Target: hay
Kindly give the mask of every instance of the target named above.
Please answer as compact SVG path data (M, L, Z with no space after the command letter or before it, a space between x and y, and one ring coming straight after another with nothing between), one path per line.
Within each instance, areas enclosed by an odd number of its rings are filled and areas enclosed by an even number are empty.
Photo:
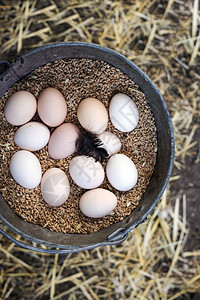
M167 189L159 203L147 222L141 225L129 234L128 239L121 245L109 247L103 247L75 254L62 255L40 254L23 249L4 238L0 236L0 280L2 287L0 294L1 299L115 299L169 299L190 299L190 294L199 290L200 284L200 249L185 251L184 247L189 234L186 211L187 205L187 199L184 190L175 195L170 190L171 184L181 179L181 174L177 171L184 170L187 159L193 158L197 164L200 160L200 151L196 154L195 147L200 147L195 137L199 129L200 106L199 87L200 72L199 65L200 48L199 27L199 1L172 0L168 1L121 1L117 0L111 1L60 0L38 1L8 1L2 0L0 7L0 33L1 57L5 59L16 53L21 54L33 48L53 42L70 41L78 41L93 42L114 49L132 60L144 70L159 88L165 99L172 117L175 132L176 150L174 171ZM20 236L14 235L18 240L23 241ZM4 225L4 230L9 231Z
M186 219L186 199L184 195L176 198L176 204L173 208L168 202L169 192L170 191L166 190L161 200L147 223L140 226L130 233L128 239L122 245L109 247L108 246L82 252L77 254L59 255L39 254L22 249L11 243L3 238L3 246L0 250L5 255L1 262L2 267L5 271L1 275L1 280L4 284L4 288L2 296L4 300L9 292L10 285L14 278L17 278L18 284L18 294L27 297L28 293L32 293L32 299L45 299L45 295L50 295L50 299L61 299L70 295L75 295L70 299L171 299L175 299L182 294L195 292L199 289L200 279L199 269L200 255L200 251L188 252L184 252L183 248L187 239L188 231ZM180 202L183 202L183 214L180 213ZM6 250L10 247L10 251ZM34 262L31 264L27 262Z

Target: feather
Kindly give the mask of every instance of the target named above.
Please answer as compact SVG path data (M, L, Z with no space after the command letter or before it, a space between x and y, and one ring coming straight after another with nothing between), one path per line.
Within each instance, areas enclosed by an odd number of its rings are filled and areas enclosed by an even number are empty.
M82 155L91 156L97 161L101 161L101 162L109 156L107 150L102 147L103 145L102 141L94 134L87 132L86 131L83 135L81 132L76 142L76 149L78 153Z

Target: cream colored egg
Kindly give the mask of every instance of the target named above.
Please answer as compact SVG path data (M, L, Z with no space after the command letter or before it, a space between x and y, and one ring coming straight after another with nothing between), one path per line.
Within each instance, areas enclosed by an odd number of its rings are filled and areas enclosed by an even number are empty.
M24 149L32 151L37 151L45 147L49 140L50 134L50 132L48 128L44 124L37 122L29 122L18 128L15 133L14 138L15 143L22 149Z
M100 147L103 147L108 152L109 156L111 156L119 152L121 148L121 143L119 138L114 134L111 132L105 131L99 135L98 134L98 138L102 141L103 145Z
M41 170L41 166L39 161L37 157L32 153L28 151L24 150L21 150L17 152L11 157L10 164L10 171L12 176L18 184L24 187L25 188L32 189L38 186L41 180L42 171Z
M60 91L54 88L49 87L49 88L44 89L40 94L38 100L38 113L42 121L46 124L51 127L56 127L63 123L67 115L67 105L65 100L63 96Z
M48 146L48 152L51 158L56 159L63 159L73 154L76 150L76 141L78 137L80 132L79 128L75 125L71 123L64 123L55 129L50 138Z
M130 158L123 154L114 154L114 155L110 157L106 166L106 174L109 181L112 186L116 189L122 191L127 191L133 188L137 182L138 177L138 173L134 163L133 162Z
M51 168L46 171L42 178L41 183L41 190L42 196L46 203L47 203L52 206L59 206L61 205L67 200L70 193L70 184L67 176L61 169L57 168Z
M99 188L85 192L82 196L81 196L79 204L80 209L84 215L85 215L92 218L100 218L105 216L108 214L116 207L117 203L117 197L111 192L105 189Z
M87 98L83 100L82 100L79 105L78 107L77 114L78 119L83 128L90 132L95 134L99 134L103 132L106 128L108 123L108 113L105 107L102 102L95 98Z
M85 189L92 189L97 187L100 186L104 179L105 175L104 170L101 164L93 158L82 155L83 156L77 156L72 159L69 166L69 171L70 175L75 183L79 186Z
M31 120L34 115L35 114L37 105L35 97L29 92L27 91L18 91L10 96L5 105L4 113L5 117L10 124L18 126L22 125Z
M109 110L110 119L113 125L120 131L125 132L129 132L133 130L137 125L139 120L139 113L136 105L132 99L128 96L124 94L120 93L118 94L117 94L112 98L110 103Z

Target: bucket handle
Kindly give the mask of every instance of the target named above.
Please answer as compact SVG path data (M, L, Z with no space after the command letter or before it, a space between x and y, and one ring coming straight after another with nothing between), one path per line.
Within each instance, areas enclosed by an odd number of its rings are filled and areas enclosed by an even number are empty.
M127 239L128 234L127 233L118 239L116 240L99 243L92 245L82 247L78 247L65 249L60 248L52 249L46 249L40 248L33 246L28 245L14 238L7 233L1 228L0 229L0 234L1 234L19 246L25 248L29 250L38 252L43 253L56 254L65 254L78 252L86 250L89 250L97 247L109 245L115 245L119 244L123 242Z
M7 60L4 60L0 61L0 80L2 80L7 73L11 66L9 62Z

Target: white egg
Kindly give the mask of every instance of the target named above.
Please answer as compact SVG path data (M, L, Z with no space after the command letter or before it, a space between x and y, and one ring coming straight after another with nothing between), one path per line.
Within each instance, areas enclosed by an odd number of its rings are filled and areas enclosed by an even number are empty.
M29 122L17 129L14 136L14 140L17 145L22 149L33 151L36 151L41 149L46 146L49 140L50 134L50 132L48 128L44 124L37 122Z
M111 192L105 189L99 188L85 192L82 196L81 196L79 204L80 209L82 213L89 217L94 218L100 218L105 216L108 214L116 207L117 203L117 197Z
M120 131L125 132L129 132L133 130L137 125L139 120L139 113L136 105L132 99L128 96L124 94L120 93L115 95L114 95L110 102L109 111L110 119L113 125Z
M53 206L59 206L61 205L67 200L70 193L70 184L67 176L63 171L58 168L51 168L46 171L42 178L41 183L41 190L43 199L50 205Z
M105 175L104 170L101 164L93 158L82 155L83 156L77 156L72 159L69 166L69 171L70 175L76 184L81 187L85 189L92 189L97 187L100 186L104 179Z
M32 153L28 151L24 150L21 150L17 152L11 157L10 164L10 171L12 176L18 184L19 184L25 188L32 189L39 185L41 178L42 172L40 163L37 157Z
M122 191L127 191L131 189L135 186L136 183L138 178L138 173L134 163L133 162L130 158L123 154L115 154L109 159L107 164L106 167L106 174L109 181L112 186L116 189Z
M104 131L104 132L98 135L98 137L102 142L103 143L102 147L107 150L107 151L110 157L111 156L119 152L121 148L121 143L119 138L114 134L110 132L106 131Z
M36 111L37 103L35 97L30 92L26 91L18 91L11 95L7 101L5 106L4 113L7 120L10 124L18 126L24 124L32 119Z

